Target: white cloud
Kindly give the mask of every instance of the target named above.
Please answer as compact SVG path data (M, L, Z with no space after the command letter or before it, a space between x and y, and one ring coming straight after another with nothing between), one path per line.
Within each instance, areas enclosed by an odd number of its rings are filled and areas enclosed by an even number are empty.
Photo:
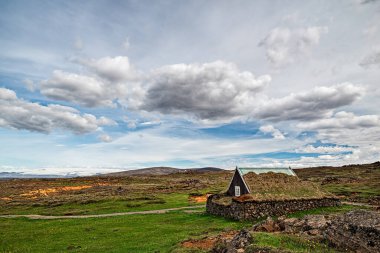
M78 60L79 63L89 68L91 75L82 75L74 73L70 73L58 70L54 71L51 78L41 82L40 90L42 94L50 98L58 100L71 102L88 107L116 107L116 101L123 105L127 106L131 109L136 108L141 102L144 92L139 81L139 76L130 64L127 57L118 56L113 58L107 57L96 60Z
M320 146L307 145L301 148L297 148L296 151L298 153L336 153L347 152L351 152L356 149L354 147L344 146L335 145L335 146L322 145Z
M0 99L1 99L0 101L9 101L16 100L17 98L17 96L15 92L11 90L4 88L0 88Z
M146 121L139 123L143 126L148 126L157 125L161 124L161 121L157 119L158 120Z
M229 120L247 114L252 108L253 101L255 96L271 79L268 75L261 76L256 78L251 72L245 71L241 71L233 64L220 61L201 64L177 64L162 67L153 71L150 79L151 84L147 91L145 101L141 108L147 111L156 111L165 114L183 114L203 120L212 120L225 119Z
M135 129L137 127L138 121L135 119L130 119L126 116L124 116L123 119L124 122L127 123L127 127L130 129Z
M91 114L80 114L80 112L73 108L54 104L50 104L46 106L41 105L37 103L31 103L18 98L17 97L14 91L4 88L0 88L0 126L16 129L47 133L51 132L56 129L69 130L76 134L81 134L96 131L100 126L116 124L115 122L104 117L97 118Z
M280 130L275 128L271 125L263 125L265 126L261 126L259 129L261 132L270 134L272 135L274 139L285 139L285 137L281 132Z
M372 147L364 145L362 147L358 148L352 150L352 153L348 154L321 155L314 157L301 157L301 159L295 159L291 162L297 167L301 167L324 166L340 166L349 164L368 163L372 163L377 161L380 153L378 147Z
M330 129L354 129L361 128L380 127L380 120L379 116L375 115L366 115L358 116L353 113L349 112L342 111L338 112L331 117L310 122L302 122L297 125L298 128L303 129L311 130Z
M163 123L159 118L153 117L151 116L153 115L144 115L144 117L141 113L137 119L132 119L127 116L123 116L122 119L127 125L128 128L131 129L136 129L137 127L141 127L156 126L160 125Z
M100 135L99 135L98 139L103 142L111 142L112 140L111 136L110 136L106 134L102 134Z
M266 55L268 59L273 65L278 66L282 66L286 64L291 63L297 59L309 54L314 46L318 45L320 40L321 35L328 32L328 27L313 26L305 28L293 29L281 27L275 28L258 44L266 49Z
M113 98L106 86L104 82L93 77L64 72L57 70L53 72L52 77L48 80L41 82L40 90L42 94L48 97L56 100L60 100L72 102L81 105L89 107L104 106L113 106Z
M328 87L316 87L310 91L301 93L294 93L282 98L275 98L263 100L263 104L255 108L254 109L253 115L261 119L265 119L274 121L293 120L309 120L327 117L331 114L333 109L343 106L352 104L355 101L360 98L364 91L362 87L354 85L350 83L345 83Z
M164 66L154 70L145 78L145 83L130 81L126 79L136 77L126 57L107 57L80 63L89 66L96 76L88 76L60 71L54 71L51 79L41 82L41 94L51 98L71 102L89 107L98 107L102 106L115 107L117 102L122 105L126 105L130 110L138 110L142 113L149 112L158 112L162 114L176 115L208 124L213 123L223 123L250 118L263 119L274 121L293 120L308 120L330 116L335 108L351 104L355 101L364 93L364 89L349 83L344 83L329 87L317 87L310 91L301 93L294 93L282 98L270 98L260 93L271 80L269 75L255 77L251 72L239 70L235 64L221 61L201 64L179 64Z
M337 113L331 117L326 119L322 119L312 122L302 122L297 125L298 128L305 130L309 130L316 131L316 136L314 137L318 140L323 140L345 146L348 142L351 146L355 146L351 154L342 155L339 159L330 162L330 164L339 165L351 163L368 163L376 161L379 159L380 149L380 117L376 115L366 115L358 116L352 113L343 111Z
M106 57L98 59L81 59L77 62L87 67L94 73L112 82L129 81L134 81L139 78L138 73L130 63L128 57L124 56L117 56L115 57Z

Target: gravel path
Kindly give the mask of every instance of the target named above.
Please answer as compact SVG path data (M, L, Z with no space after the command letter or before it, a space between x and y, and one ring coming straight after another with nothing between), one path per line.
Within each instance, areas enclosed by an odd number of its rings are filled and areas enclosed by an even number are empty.
M196 205L198 206L192 206L173 208L163 209L157 210L141 211L127 212L111 213L105 214L83 215L79 215L59 216L55 216L37 215L33 214L17 215L0 215L0 218L14 218L25 217L31 219L39 219L43 220L58 219L72 219L93 218L109 217L118 216L130 215L141 214L162 214L171 211L190 209L200 208L204 208L204 206Z

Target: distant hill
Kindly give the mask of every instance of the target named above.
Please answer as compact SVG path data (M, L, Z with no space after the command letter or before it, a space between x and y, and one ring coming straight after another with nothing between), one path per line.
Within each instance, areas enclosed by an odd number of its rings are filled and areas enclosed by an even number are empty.
M214 167L191 168L189 169L181 169L170 167L151 167L147 168L139 169L103 174L96 174L92 176L107 176L118 177L140 175L167 175L177 173L184 173L188 172L205 173L211 172L224 171L222 169ZM0 172L0 180L4 179L23 178L68 178L79 177L79 175L74 173L72 174L61 175L55 174L28 174L16 172Z
M219 168L213 167L205 167L201 168L197 168L187 169L190 170L198 172L213 172L224 171L224 170Z
M78 177L78 175L77 174L55 175L57 174L42 174L44 175L38 174L27 174L15 172L0 172L0 180L3 179L22 178L69 178Z
M372 173L374 170L378 170L380 167L380 161L378 161L373 163L367 164L352 164L340 166L326 166L312 167L293 169L297 175L297 176L302 177L309 177L328 176L332 176L336 175L337 176L341 173L345 174L347 176L353 176L353 174L347 174L347 172L352 171L363 171Z
M111 176L120 177L124 176L145 175L167 175L177 173L182 173L191 172L202 173L213 172L222 171L224 170L219 168L213 167L191 168L187 169L181 169L170 167L150 167L148 168L147 168L132 170L118 172L105 174L101 175L102 176Z
M123 176L142 175L166 175L170 174L177 173L181 170L176 168L170 167L150 167L148 168L139 169L133 170L123 171L119 172L104 174L101 176L114 176L118 177Z

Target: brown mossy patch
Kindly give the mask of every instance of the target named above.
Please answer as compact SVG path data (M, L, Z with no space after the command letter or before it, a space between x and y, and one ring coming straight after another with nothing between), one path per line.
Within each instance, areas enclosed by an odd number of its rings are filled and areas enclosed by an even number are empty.
M226 240L230 240L236 235L238 231L232 230L231 231L227 231L220 234L216 236L212 236L204 237L200 239L191 239L181 242L181 246L185 248L197 249L206 250L211 250L214 246L216 242L221 240L222 239Z
M232 201L233 198L231 196L223 195L214 195L214 198L211 200L215 203L220 205L227 206L231 205Z

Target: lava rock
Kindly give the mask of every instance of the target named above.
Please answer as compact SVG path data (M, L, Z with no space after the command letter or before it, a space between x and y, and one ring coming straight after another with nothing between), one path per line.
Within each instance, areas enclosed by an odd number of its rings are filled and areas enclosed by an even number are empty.
M360 210L356 210L335 217L327 228L325 233L325 237L331 245L345 250L349 250L359 252L379 252L380 246L380 214L374 211Z

